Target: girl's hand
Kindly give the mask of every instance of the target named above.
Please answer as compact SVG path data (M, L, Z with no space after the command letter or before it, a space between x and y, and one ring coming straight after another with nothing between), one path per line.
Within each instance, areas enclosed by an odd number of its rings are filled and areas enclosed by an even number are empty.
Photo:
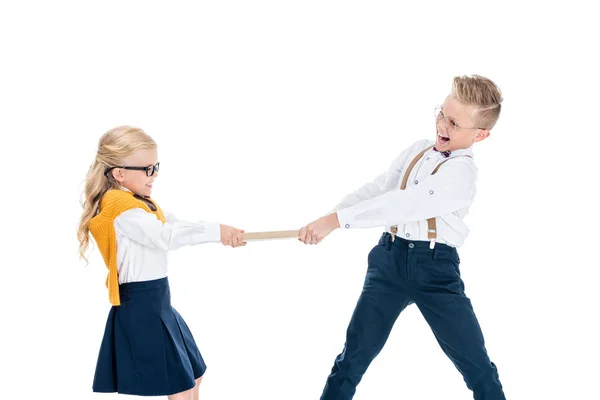
M221 243L226 246L237 247L244 246L248 243L244 241L243 236L244 231L227 225L220 225L221 235Z

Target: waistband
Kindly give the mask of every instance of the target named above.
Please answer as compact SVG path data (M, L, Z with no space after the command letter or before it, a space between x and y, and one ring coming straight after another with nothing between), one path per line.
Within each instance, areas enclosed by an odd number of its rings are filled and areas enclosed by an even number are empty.
M392 235L388 232L384 232L381 237L379 241L379 245L385 245L389 247L387 248L398 247L404 249L410 249L414 251L416 250L420 252L449 253L455 253L457 252L456 248L442 243L435 243L434 250L430 249L430 241L414 240L409 240L396 236L394 241L392 241Z
M169 287L168 278L164 277L159 279L146 281L134 282L124 283L119 286L119 290L120 294L125 294L139 292L157 290L167 288Z

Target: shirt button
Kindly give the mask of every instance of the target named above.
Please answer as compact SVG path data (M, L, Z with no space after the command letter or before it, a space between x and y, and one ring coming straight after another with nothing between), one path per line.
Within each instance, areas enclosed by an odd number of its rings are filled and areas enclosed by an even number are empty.
M430 157L426 157L426 161L430 159Z
M409 238L410 237L410 233L406 233L406 237Z
M350 228L350 225L349 224L345 224L345 228L348 228L346 229Z
M434 194L434 192L435 191L431 190L430 189L429 194Z
M409 243L409 248L412 248L410 249L414 248L414 244L413 243Z
M418 184L418 180L415 180L414 183L416 186Z

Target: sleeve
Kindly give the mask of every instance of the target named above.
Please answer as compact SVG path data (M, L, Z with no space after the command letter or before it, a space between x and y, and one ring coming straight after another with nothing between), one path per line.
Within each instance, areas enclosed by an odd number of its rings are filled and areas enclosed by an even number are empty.
M392 163L386 172L384 172L375 178L374 181L367 183L358 189L342 198L339 203L330 213L336 212L353 206L399 188L401 178L410 155L417 154L428 146L430 142L426 140L422 140L415 143L402 152Z
M174 250L187 245L195 245L205 243L220 241L220 224L215 222L210 222L200 221L195 223L177 220L171 213L164 225L155 215L140 208L135 208L126 211L121 214L115 219L114 224L116 233L124 236L147 247L157 248L165 251Z
M357 228L366 228L398 224L419 221L438 216L446 215L470 205L474 194L477 172L476 168L473 163L462 159L449 162L441 168L436 174L429 177L419 185L411 186L403 190L395 190L336 212L342 229Z
M172 212L170 212L167 210L163 209L164 217L165 215L166 222L171 223L171 224L179 220L177 218Z

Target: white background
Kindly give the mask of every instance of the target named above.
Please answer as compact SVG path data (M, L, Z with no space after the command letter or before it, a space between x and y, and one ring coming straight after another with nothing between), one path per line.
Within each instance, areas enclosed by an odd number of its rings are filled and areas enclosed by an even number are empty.
M420 138L434 138L432 110L448 95L454 75L479 74L492 78L504 92L503 114L489 139L476 146L476 161L480 169L477 198L467 221L472 234L460 250L464 280L509 399L598 399L598 356L598 175L598 25L594 12L584 2L572 1L560 7L548 2L472 2L242 1L218 1L197 3L136 1L70 2L2 2L0 9L0 146L2 227L1 232L1 398L113 399L119 396L92 394L92 378L109 305L104 284L106 269L97 249L90 253L90 266L78 260L75 230L80 216L79 196L100 135L121 123L140 126L158 142L162 170L152 197L180 218L217 220L248 230L297 229L327 212L345 195L384 171L399 152ZM318 246L306 246L294 240L252 243L240 250L214 244L182 249L171 254L170 277L174 305L188 321L209 368L201 388L202 399L318 399L336 355L342 350L346 327L365 278L367 254L382 233L380 228L333 233ZM467 399L471 396L460 375L443 353L414 305L401 314L387 344L360 383L355 399Z

